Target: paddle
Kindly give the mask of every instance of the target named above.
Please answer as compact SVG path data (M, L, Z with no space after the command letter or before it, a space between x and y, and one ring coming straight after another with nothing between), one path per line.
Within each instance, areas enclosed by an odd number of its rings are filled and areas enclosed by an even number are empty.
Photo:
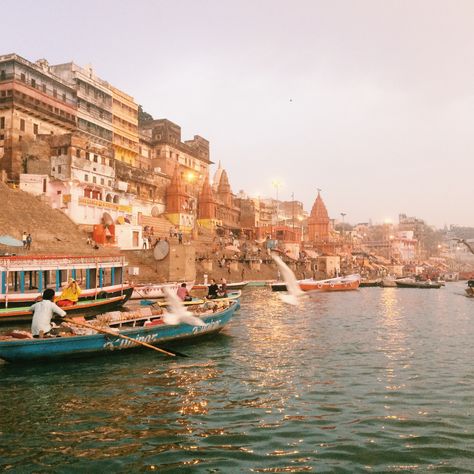
M75 320L67 318L63 318L63 320L72 324L92 329L98 332L116 337L127 340L132 341L132 342L154 350L163 353L167 355L172 356L188 357L187 355L179 352L174 352L166 350L160 348L139 340L120 334L114 332L106 329L98 328L92 325L88 324L84 322L79 322Z

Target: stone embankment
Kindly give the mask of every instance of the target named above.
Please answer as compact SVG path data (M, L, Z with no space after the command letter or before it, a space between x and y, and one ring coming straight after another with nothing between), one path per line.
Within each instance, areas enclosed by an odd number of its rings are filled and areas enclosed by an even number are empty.
M96 250L87 244L87 235L61 211L53 209L45 202L39 198L18 189L13 189L0 182L0 200L3 204L0 216L0 235L9 235L20 240L23 232L30 233L33 239L30 251L21 248L0 246L0 254L35 255L111 255L124 254L130 266L139 268L138 275L130 276L130 279L137 283L144 282L161 282L166 281L166 272L160 262L154 261L152 250L121 251L112 247L101 247ZM277 278L277 269L273 263L262 263L259 270L251 269L247 262L238 262L230 269L219 265L218 255L210 255L208 262L212 261L212 271L207 270L201 260L196 260L196 282L202 282L206 273L211 278L218 280L225 278L230 282L245 280L273 280ZM204 248L209 249L212 239L210 235L199 235L197 240L189 242L185 238L185 244L180 246L176 239L170 239L170 245L180 251L180 247L189 245L194 247L197 255L201 255Z

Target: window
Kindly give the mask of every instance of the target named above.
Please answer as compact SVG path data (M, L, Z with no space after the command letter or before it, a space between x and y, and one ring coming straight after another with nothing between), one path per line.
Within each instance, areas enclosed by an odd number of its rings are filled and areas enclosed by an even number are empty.
M5 129L5 117L0 117L0 129Z
M58 173L61 173L62 172L62 168L61 165L58 165Z
M65 103L66 101L66 95L64 92L62 95L62 99Z
M90 160L90 152L86 152L86 159L89 160Z
M0 141L4 140L4 135L2 134L0 134Z
M32 87L36 88L36 81L35 79L31 79L31 83Z
M97 163L98 163L98 157L95 153L94 155L94 162Z
M45 94L46 92L46 84L42 84L42 90Z
M89 181L89 178L87 174L85 174L84 177L84 179L86 182Z
M93 175L92 182L94 183L98 182L97 181L96 177L94 176Z
M105 183L105 182L104 178L101 178L101 185L104 185Z
M21 73L20 75L20 79L22 82L26 82L26 77L24 73Z
M53 95L56 99L57 95L57 90L55 89L53 89Z
M81 154L80 149L76 149L76 157L80 158Z
M20 119L20 129L21 131L25 131L25 121L24 119Z
M0 73L0 80L5 80L6 76L5 70L1 70Z
M36 136L39 132L38 131L38 124L33 124L34 133Z
M108 180L108 185L110 188L112 184L111 181L112 180Z
M68 148L66 145L63 149L63 154L66 155L68 154Z

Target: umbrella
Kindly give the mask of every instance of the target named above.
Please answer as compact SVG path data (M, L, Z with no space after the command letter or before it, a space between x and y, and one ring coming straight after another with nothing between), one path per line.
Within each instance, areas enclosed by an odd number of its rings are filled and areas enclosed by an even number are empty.
M23 247L23 242L10 236L6 235L2 235L1 237L0 235L0 244L12 247Z

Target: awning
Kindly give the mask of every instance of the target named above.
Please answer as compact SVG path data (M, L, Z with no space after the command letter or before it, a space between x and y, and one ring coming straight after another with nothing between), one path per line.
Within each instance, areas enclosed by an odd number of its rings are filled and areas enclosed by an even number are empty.
M23 247L23 242L8 235L4 235L0 236L0 244L3 245L13 247Z

